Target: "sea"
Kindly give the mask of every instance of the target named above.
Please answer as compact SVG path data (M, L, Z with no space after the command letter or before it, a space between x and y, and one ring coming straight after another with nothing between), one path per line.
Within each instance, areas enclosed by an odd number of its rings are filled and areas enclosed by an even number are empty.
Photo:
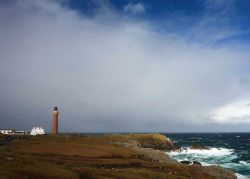
M200 162L203 166L215 165L219 165L227 169L234 171L239 179L250 179L250 133L169 133L171 134L164 134L183 149L185 149L180 152L168 152L171 158L175 159L179 161L185 160L192 161L196 161ZM195 143L202 144L211 148L210 150L198 150L190 149L190 146Z

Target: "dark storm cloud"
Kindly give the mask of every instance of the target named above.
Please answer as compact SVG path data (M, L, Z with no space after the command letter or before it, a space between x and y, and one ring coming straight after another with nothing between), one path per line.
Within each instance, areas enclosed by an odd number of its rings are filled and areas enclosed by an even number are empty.
M243 87L238 83L242 75L235 67L245 66L248 55L243 51L236 51L232 45L224 46L216 49L208 45L209 39L202 33L203 25L199 24L192 30L192 34L198 34L206 39L206 43L188 41L178 34L162 34L154 31L151 23L144 20L124 19L107 7L96 12L96 16L89 18L63 6L57 1L28 1L13 1L12 5L5 3L0 3L0 58L0 81L1 85L0 98L1 128L23 128L27 129L37 125L44 126L48 130L50 126L51 110L54 105L58 105L60 112L60 128L64 131L80 131L84 132L95 131L99 132L110 131L176 131L180 130L193 131L197 126L203 126L217 121L209 118L215 110L228 103L248 96L247 87ZM227 29L219 31L218 37L228 33ZM108 20L112 16L112 23Z

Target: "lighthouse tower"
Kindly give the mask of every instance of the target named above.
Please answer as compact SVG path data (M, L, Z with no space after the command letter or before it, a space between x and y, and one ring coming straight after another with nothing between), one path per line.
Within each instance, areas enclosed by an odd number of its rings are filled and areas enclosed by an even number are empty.
M58 118L59 114L58 107L55 106L53 112L53 118L52 125L52 129L51 133L54 134L58 134Z

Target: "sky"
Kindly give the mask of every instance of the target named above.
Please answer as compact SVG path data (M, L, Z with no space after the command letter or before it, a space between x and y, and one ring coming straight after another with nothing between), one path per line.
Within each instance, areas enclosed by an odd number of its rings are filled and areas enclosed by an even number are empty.
M12 128L22 130L29 130L33 127L38 126L44 127L47 132L51 130L53 106L59 106L59 131L64 132L240 132L248 132L250 128L250 34L250 0L157 0L45 0L41 1L25 0L2 0L0 6L0 128Z

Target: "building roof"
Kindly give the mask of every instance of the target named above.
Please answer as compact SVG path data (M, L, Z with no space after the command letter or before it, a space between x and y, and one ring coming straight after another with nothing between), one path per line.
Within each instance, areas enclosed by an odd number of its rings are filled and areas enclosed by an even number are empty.
M1 130L16 130L14 129L0 129Z

